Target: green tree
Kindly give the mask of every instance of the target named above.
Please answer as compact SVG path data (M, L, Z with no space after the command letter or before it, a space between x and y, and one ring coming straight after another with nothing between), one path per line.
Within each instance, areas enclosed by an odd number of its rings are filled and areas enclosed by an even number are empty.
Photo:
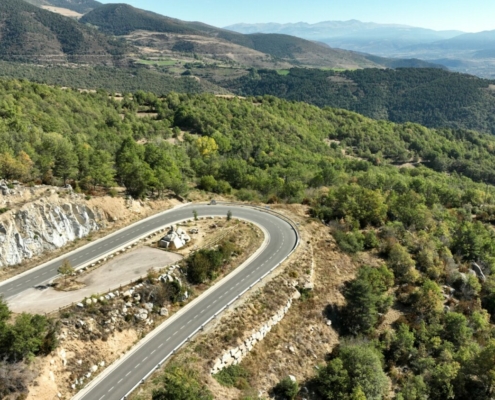
M415 263L407 251L403 246L396 242L391 248L389 252L388 258L388 262L390 266L394 272L394 275L398 278L399 282L406 282L410 281L411 270L415 268Z
M360 390L364 393L366 399L371 400L382 400L388 389L388 380L383 370L379 355L376 350L367 345L361 344L342 344L338 351L338 357L328 362L326 366L320 369L315 380L315 384L316 392L325 400L349 400L353 395L362 397Z
M115 171L113 167L113 160L111 155L107 152L103 150L97 150L92 152L89 158L88 173L92 181L94 187L100 185L107 188L112 186L115 184L114 179L115 175Z
M393 275L384 265L380 268L373 268L365 266L360 269L355 280L350 282L344 292L344 296L347 303L342 312L342 316L343 324L347 331L355 335L362 333L371 333L378 321L378 314L386 312L392 303L392 299L386 292L393 282Z
M68 277L74 274L75 271L70 262L68 259L65 259L62 263L60 267L57 269L58 273L64 277L64 283L65 285L67 281L67 277Z
M297 381L292 381L290 377L286 377L280 381L273 389L274 394L278 397L285 400L294 400L297 395L299 391L299 386Z
M345 368L343 362L340 358L335 358L327 363L327 365L319 368L317 376L315 379L315 388L317 393L325 400L347 400L350 389L351 382L348 371Z

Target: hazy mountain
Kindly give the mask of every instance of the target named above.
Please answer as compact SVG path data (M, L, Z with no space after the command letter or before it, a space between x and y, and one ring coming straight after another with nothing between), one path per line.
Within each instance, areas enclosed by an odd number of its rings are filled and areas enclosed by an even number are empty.
M238 24L227 27L241 33L263 32L286 33L308 39L321 41L333 47L373 54L384 57L390 57L404 59L419 59L446 66L455 71L467 73L487 78L495 78L495 31L488 31L476 33L464 33L457 31L438 31L401 25L388 25L372 23L365 23L354 20L341 22L337 21L331 21L314 24L299 23L293 24Z
M115 56L123 54L126 46L81 24L74 20L18 0L1 0L0 7L0 58L4 60L37 62L38 61L61 62L87 62L98 64L111 62Z
M225 28L244 34L257 33L283 33L311 40L321 41L333 47L387 56L391 50L417 44L429 43L454 37L464 33L459 31L439 31L402 25L366 23L355 20L348 21L328 21L314 24L302 23L278 24L274 23L260 24L235 24Z
M197 22L187 22L132 7L126 4L106 4L88 13L81 18L79 22L98 27L101 32L117 36L126 35L126 39L130 40L138 46L147 43L153 43L161 50L191 53L216 58L228 57L229 54L236 54L235 59L245 65L260 66L260 63L275 62L279 67L298 66L343 68L390 67L396 60L374 58L367 55L329 47L327 44L279 33L275 34L256 33L247 35ZM406 66L418 66L418 60L400 60L400 64ZM136 34L143 31L167 34L165 36ZM431 63L424 66L434 67ZM266 55L272 57L267 60Z
M108 4L93 10L80 19L80 22L95 26L105 33L115 35L127 35L137 31L149 31L169 34L164 40L164 44L169 43L173 51L201 54L211 53L220 54L225 53L226 42L258 52L252 56L258 57L268 55L278 60L298 65L313 66L325 66L341 68L377 67L381 65L369 60L365 56L347 51L334 49L306 40L288 35L274 34L258 34L246 35L196 22L188 22L175 19L132 7L126 4ZM200 39L207 37L207 45Z
M103 4L99 2L94 0L24 0L30 3L37 6L49 6L62 8L74 11L81 14L84 14L102 5Z

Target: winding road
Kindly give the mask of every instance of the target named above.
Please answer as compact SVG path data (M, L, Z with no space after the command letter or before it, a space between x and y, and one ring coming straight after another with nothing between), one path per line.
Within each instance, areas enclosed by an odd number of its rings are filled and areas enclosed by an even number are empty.
M291 224L276 215L257 208L235 205L207 205L191 204L184 207L173 209L146 219L70 253L65 256L75 268L84 266L133 242L137 239L174 223L192 218L192 211L196 210L199 217L212 216L220 216L225 217L230 209L234 217L252 222L260 227L265 233L265 242L260 250L235 271L190 303L147 336L127 354L108 368L73 398L77 400L121 400L154 371L157 367L186 341L220 313L229 305L287 258L298 245L298 234ZM7 300L32 287L55 278L62 260L59 258L0 284L0 292Z

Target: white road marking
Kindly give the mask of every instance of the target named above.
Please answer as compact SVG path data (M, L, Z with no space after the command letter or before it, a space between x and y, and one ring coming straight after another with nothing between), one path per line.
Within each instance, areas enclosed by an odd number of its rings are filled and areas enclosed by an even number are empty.
M110 392L114 389L114 388L114 386L107 391Z
M125 375L126 378L129 374L130 376L131 371L130 371Z
M148 357L146 357L142 360L143 362L148 359Z
M163 343L162 343L157 347L160 348L163 346ZM170 338L167 339L167 340L168 341Z
M123 378L119 380L118 383L119 384L122 382Z

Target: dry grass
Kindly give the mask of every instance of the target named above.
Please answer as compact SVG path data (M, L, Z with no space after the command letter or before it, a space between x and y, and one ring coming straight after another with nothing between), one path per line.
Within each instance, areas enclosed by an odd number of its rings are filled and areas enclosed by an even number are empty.
M307 218L307 207L295 206L274 206L278 210L300 223L302 241L301 245L291 258L287 260L273 279L263 287L256 288L234 309L225 314L218 323L181 350L173 359L174 363L185 364L201 372L201 380L208 386L217 399L238 399L242 395L260 392L265 395L280 379L290 374L296 376L300 382L313 377L316 365L324 362L326 356L339 341L338 334L328 323L326 312L329 306L336 308L345 302L340 290L344 283L353 278L360 265L366 264L377 265L379 261L369 256L353 259L337 250L333 239L328 229L320 223ZM235 388L223 388L209 373L214 359L233 346L240 344L242 340L256 330L284 304L294 289L307 274L313 264L315 268L314 280L315 288L308 298L295 301L285 318L264 338L242 362L241 366L250 373L249 387L244 393ZM135 393L133 399L148 399L152 390L156 387L151 380Z

